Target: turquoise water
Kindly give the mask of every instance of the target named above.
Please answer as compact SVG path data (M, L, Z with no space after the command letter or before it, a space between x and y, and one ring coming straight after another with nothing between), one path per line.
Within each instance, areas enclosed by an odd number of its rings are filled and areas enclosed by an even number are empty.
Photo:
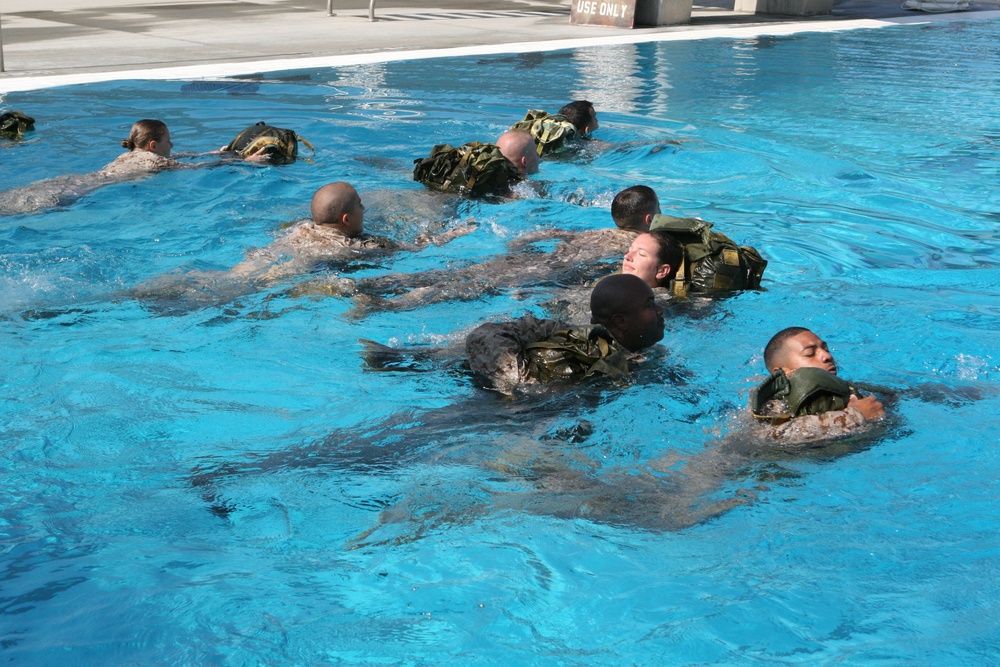
M152 116L170 124L176 151L211 151L258 119L295 129L317 146L311 161L274 169L233 166L170 173L97 191L65 209L0 219L0 336L3 340L0 655L11 664L411 665L990 664L999 652L998 367L995 338L1000 325L999 60L996 22L970 21L833 34L646 45L279 73L232 82L122 82L9 94L1 101L40 120L30 142L0 148L4 188L97 169L114 158L132 120ZM125 290L167 272L227 268L307 212L308 198L324 182L347 179L366 197L370 230L412 239L430 223L389 203L387 192L414 189L408 169L433 143L493 138L531 107L553 110L578 97L597 103L607 149L541 165L548 196L501 204L465 203L453 217L477 219L478 231L445 246L353 267L352 276L438 268L494 256L519 233L553 226L582 230L607 226L613 193L639 182L655 187L666 212L700 216L767 256L766 290L702 304L670 320L661 351L625 385L597 384L511 402L481 391L460 372L365 373L360 337L398 346L447 344L486 318L540 310L548 294L529 290L356 320L346 299L293 296L287 283L222 304L169 310L130 300ZM850 451L789 458L714 458L718 436L738 429L748 389L761 377L761 347L775 330L794 324L812 327L830 342L844 375L899 392L884 432ZM663 457L678 462L660 478L704 481L704 499L755 498L712 520L673 531L651 525L643 497L621 499L613 520L566 519L561 497L522 472L531 460L553 462L620 488Z

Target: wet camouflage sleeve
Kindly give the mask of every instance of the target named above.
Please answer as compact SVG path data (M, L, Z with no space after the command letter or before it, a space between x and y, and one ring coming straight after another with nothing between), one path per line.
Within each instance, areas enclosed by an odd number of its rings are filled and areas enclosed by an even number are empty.
M524 371L523 349L526 344L547 339L561 325L553 320L539 320L529 314L517 320L500 323L488 323L478 327L469 334L466 340L466 350L471 370L490 377L498 385L511 385L527 380Z
M770 427L770 437L777 441L780 446L793 446L823 440L842 437L859 433L866 429L867 422L859 409L852 407L843 410L826 412L819 415L808 415L794 418L779 425Z

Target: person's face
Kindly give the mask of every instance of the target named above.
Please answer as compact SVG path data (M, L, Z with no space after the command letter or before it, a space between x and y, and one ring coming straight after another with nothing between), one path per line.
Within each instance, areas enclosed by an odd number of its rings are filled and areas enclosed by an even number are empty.
M657 305L652 290L647 288L647 294L637 305L624 315L624 340L618 340L621 344L631 351L637 351L652 346L662 339L664 331L664 321L661 308Z
M791 375L797 368L812 367L823 369L833 374L837 374L837 367L834 359L828 348L827 343L810 331L805 331L790 338L785 342L784 353L781 366L787 375Z
M363 227L364 212L365 208L361 200L360 195L355 194L353 205L351 209L345 214L345 229L344 231L347 236L355 236L362 233Z
M660 263L658 258L659 244L651 234L640 234L632 243L629 250L624 257L622 268L622 273L636 275L651 287L658 287L660 280L669 274L670 265Z
M596 110L592 110L590 120L587 127L587 133L595 131L599 128L599 125L596 113Z
M162 157L169 157L173 146L170 135L169 130L164 130L162 137L158 140L150 141L150 151Z

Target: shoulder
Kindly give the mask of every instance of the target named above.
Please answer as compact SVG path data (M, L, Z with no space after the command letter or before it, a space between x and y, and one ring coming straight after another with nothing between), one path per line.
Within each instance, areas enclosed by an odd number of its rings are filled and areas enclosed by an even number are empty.
M388 237L369 234L364 232L357 236L349 238L347 241L350 246L354 248L375 249L394 249L399 247L398 243Z
M558 321L546 319L539 319L529 314L518 319L501 322L490 322L477 326L467 337L467 348L478 346L505 346L514 345L520 348L532 343L546 340L562 326Z
M180 163L175 160L163 157L152 152L135 150L123 154L104 167L101 171L113 175L135 173L151 173L179 167Z
M561 324L555 321L538 319L529 314L519 319L503 322L493 322L480 325L466 337L466 351L470 370L488 377L495 388L506 393L510 391L514 385L535 379L528 374L524 358L524 349L528 344L548 338Z
M609 243L625 244L630 245L633 240L639 235L639 232L632 230L624 229L616 227L582 231L577 234L581 238L590 241L599 241Z

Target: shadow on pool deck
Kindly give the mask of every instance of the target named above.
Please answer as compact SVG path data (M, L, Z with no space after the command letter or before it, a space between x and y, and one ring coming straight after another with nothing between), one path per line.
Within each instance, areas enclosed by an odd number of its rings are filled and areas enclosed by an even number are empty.
M569 25L570 0L434 0L425 4L404 0L380 0L376 12L379 22L368 22L368 0L334 0L334 17L326 16L326 0L259 0L255 3L236 0L5 0L0 17L5 73L0 74L0 86L15 77L58 75L338 55L589 38L644 33L687 31L780 22L811 22L930 15L901 9L901 0L835 0L833 15L812 17L758 16L733 12L733 0L696 0L691 24L635 30ZM1000 0L974 0L972 11L1000 10Z

